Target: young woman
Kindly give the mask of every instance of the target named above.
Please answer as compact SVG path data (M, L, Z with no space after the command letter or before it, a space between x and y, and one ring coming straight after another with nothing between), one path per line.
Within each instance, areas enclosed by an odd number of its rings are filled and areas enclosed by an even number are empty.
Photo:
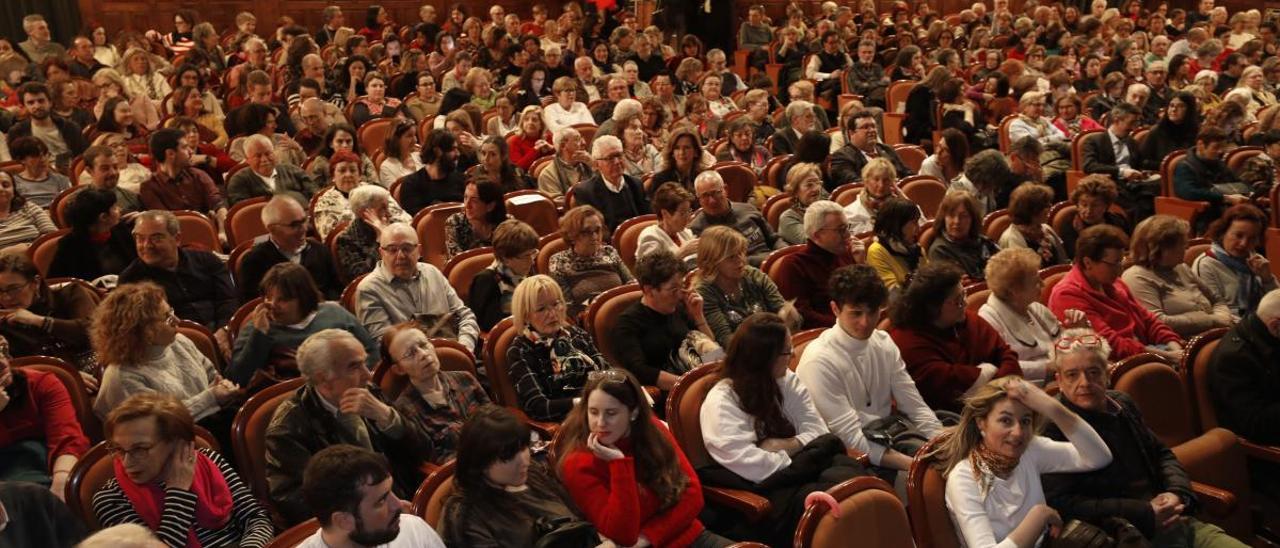
M400 119L395 125L392 131L387 137L384 149L386 156L379 168L379 177L381 185L389 188L395 181L412 173L422 168L417 138L417 127L414 123Z
M445 246L449 257L474 248L491 245L493 232L498 225L507 218L502 189L497 183L488 180L474 179L467 183L464 191L463 210L449 216L445 223Z

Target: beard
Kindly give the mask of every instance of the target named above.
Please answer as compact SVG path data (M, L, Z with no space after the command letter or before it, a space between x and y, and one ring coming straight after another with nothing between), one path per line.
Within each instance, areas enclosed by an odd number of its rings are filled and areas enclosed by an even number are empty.
M400 515L395 513L391 522L382 528L374 530L366 529L363 519L358 515L356 515L356 530L348 535L349 540L357 544L368 547L377 546L390 543L397 537L400 531L399 523Z

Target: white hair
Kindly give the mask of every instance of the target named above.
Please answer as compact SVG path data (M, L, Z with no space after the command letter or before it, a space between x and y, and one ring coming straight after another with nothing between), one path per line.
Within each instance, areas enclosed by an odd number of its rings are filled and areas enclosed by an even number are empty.
M593 159L598 160L603 159L604 156L614 151L620 151L623 147L621 142L616 136L610 135L603 135L596 138L592 144L592 150L591 154Z
M414 243L418 243L417 233L413 227L406 223L402 222L396 222L390 224L383 229L380 234L379 241L385 240L397 235L403 235L411 238Z
M99 531L90 536L77 545L78 548L157 548L165 546L148 528L136 523L122 523Z
M244 137L243 148L246 154L247 154L251 147L257 146L264 147L269 150L274 151L275 145L272 139L264 135L263 135L257 133Z
M696 177L694 182L695 190L700 186L704 184L715 184L723 187L725 184L722 176L718 172L713 169L709 169L699 173Z
M789 103L785 109L784 113L788 120L791 120L806 113L811 113L813 108L813 103L802 100L794 100Z
M636 99L629 98L620 100L614 108L612 118L615 122L619 122L629 117L641 114L643 110L642 104ZM619 131L624 128L617 128Z
M818 200L809 205L805 210L803 221L803 228L806 236L811 237L824 226L826 217L830 214L840 214L843 218L844 212L844 208L839 203L829 200Z
M1280 288L1269 292L1263 296L1259 303L1255 312L1258 317L1265 322L1266 321L1280 317Z
M384 188L380 186L372 184L361 184L351 191L348 200L350 209L358 218L361 212L372 207L379 202L385 201L389 203L391 196L389 192Z
M296 207L305 213L305 208L304 210L297 200L284 194L274 194L268 201L261 210L260 215L262 221L265 226L273 224L279 220L282 213L289 207Z
M553 133L553 145L558 151L562 146L566 139L575 136L580 138L581 134L577 129L570 126L564 126Z
M334 344L340 341L350 341L360 346L359 340L351 333L345 330L329 328L315 333L306 338L296 351L296 361L299 371L308 384L314 385L328 379L332 373L335 363L332 358L333 354L331 350Z

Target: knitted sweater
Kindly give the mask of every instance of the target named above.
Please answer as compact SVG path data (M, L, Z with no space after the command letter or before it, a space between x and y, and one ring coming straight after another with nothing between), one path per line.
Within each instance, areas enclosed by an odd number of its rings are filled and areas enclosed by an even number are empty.
M165 346L154 346L146 350L144 354L135 364L110 364L106 367L94 406L94 413L104 420L110 411L135 393L154 392L172 395L182 400L197 422L220 409L211 387L217 375L215 366L189 338L179 332L173 342Z

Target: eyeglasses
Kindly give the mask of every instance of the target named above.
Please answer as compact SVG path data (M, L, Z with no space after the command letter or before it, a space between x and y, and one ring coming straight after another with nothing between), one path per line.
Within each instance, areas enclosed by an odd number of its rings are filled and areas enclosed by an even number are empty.
M110 454L121 460L126 460L130 458L135 459L140 459L146 456L155 446L155 444L143 444L127 449L121 447L114 444L108 444L107 449Z
M589 372L587 376L588 381L600 381L603 383L614 383L625 384L628 380L626 375L622 370L612 368L597 370Z
M598 161L609 162L621 161L623 158L623 154L620 152L616 152L616 153L597 158Z
M395 245L381 246L380 249L384 252L390 255L398 255L402 254L407 255L412 254L417 248L419 244L404 244L400 245Z
M854 227L852 223L845 223L832 227L822 227L820 230L832 231L842 235L850 235L854 233Z
M1069 351L1076 347L1097 347L1101 345L1102 340L1099 336L1092 334L1086 335L1062 337L1057 340L1054 345L1055 349L1064 352Z
M435 355L430 351L434 348L430 341L423 341L407 349L400 357L399 360L407 360L417 356L419 353L433 356Z
M5 287L0 287L0 296L9 297L13 296L17 294L28 287L33 282L27 282L23 283L17 284Z

